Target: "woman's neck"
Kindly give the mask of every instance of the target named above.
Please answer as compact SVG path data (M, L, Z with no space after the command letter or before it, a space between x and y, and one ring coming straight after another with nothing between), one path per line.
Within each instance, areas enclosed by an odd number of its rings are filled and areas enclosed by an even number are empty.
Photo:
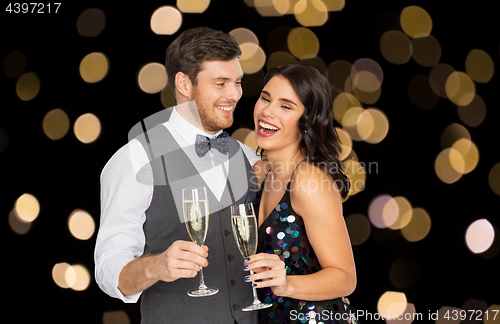
M266 151L267 163L270 169L271 180L279 180L288 179L296 168L299 163L305 158L305 154L304 149L298 149L288 152L270 152Z

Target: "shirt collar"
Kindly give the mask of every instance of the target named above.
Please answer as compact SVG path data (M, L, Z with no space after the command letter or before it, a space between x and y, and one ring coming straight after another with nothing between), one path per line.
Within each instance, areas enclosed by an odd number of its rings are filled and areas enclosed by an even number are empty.
M199 129L188 122L181 116L176 112L176 107L174 107L171 116L167 122L171 128L177 132L188 144L193 145L195 144L196 138L198 134L211 138L218 136L224 130L220 130L214 135L206 133L205 131Z

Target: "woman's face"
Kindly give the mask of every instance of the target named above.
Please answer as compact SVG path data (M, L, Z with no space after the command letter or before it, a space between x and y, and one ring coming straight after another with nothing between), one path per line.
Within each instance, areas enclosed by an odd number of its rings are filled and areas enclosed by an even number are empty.
M254 109L254 119L256 130L256 144L265 150L268 155L275 151L281 150L284 153L290 150L293 154L298 147L302 138L299 128L299 120L306 109L298 97L289 81L284 77L277 75L270 80L263 89Z

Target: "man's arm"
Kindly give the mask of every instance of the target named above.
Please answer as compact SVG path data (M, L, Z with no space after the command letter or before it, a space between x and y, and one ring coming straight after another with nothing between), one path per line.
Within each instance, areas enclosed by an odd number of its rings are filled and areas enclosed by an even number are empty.
M202 248L192 242L180 241L174 242L165 252L155 255L142 256L145 243L145 236L143 230L143 226L145 219L145 211L149 208L153 191L153 185L136 181L136 170L148 163L148 158L141 144L136 141L131 141L113 156L105 167L101 175L101 222L96 244L95 255L95 272L96 280L103 291L113 297L118 298L126 302L137 302L141 292L159 280L170 282L183 277L187 278L196 276L200 266L208 266L206 259L208 248Z

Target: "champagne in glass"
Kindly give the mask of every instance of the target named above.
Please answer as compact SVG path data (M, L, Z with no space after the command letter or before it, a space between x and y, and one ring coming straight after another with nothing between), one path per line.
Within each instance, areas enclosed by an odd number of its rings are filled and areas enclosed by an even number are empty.
M183 208L183 212L187 230L191 240L200 246L203 246L207 235L209 219L209 209L208 200L205 187L192 187L182 189ZM210 296L216 294L219 290L216 288L209 288L205 285L203 273L203 270L200 266L200 284L198 289L188 292L187 294L192 297L197 297Z
M257 247L258 234L257 222L252 203L248 203L244 204L240 204L231 206L231 217L233 233L238 247L244 259L256 253ZM256 289L252 286L254 299L253 303L249 306L242 309L244 311L248 311L261 309L271 307L271 304L262 303L258 298ZM250 272L253 276L254 273L251 269Z

